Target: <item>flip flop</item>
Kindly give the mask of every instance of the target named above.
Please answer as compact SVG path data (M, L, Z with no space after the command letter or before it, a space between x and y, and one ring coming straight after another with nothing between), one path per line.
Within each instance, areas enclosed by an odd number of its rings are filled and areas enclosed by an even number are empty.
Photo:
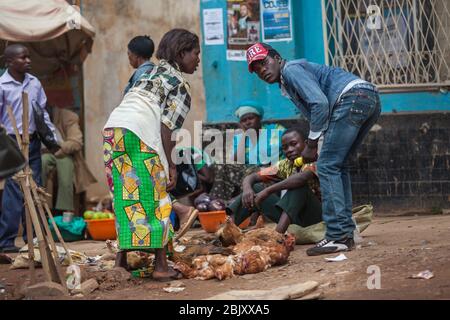
M171 276L164 277L160 278L155 278L152 274L152 279L156 281L163 282L169 282L175 280L179 280L183 278L183 274L180 271L173 269L176 273L175 275Z
M182 225L177 233L174 238L174 241L176 241L184 235L191 227L195 221L198 216L199 212L197 209L193 208L192 207L188 215L190 215L187 221Z

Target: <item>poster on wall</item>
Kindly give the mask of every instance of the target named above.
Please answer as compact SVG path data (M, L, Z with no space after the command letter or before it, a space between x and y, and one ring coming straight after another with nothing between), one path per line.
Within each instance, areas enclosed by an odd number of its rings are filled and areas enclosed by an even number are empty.
M292 18L291 11L290 0L262 0L261 4L262 16L263 42L287 41L292 40Z
M224 45L224 37L223 14L223 8L215 8L213 9L203 9L203 23L204 31L205 45Z
M245 53L247 48L260 41L260 33L261 29L260 18L260 0L227 0L227 28L228 32L227 47L227 60L240 61L245 61L246 57Z

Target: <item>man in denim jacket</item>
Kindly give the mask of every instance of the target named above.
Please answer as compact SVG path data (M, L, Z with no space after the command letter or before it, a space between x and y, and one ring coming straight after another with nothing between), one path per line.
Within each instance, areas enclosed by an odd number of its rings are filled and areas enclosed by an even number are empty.
M270 84L278 83L283 95L287 97L295 104L310 123L310 129L307 146L302 153L304 162L312 162L318 159L317 166L322 194L322 205L323 219L327 226L325 238L307 251L307 255L318 255L351 250L355 247L353 237L355 226L352 217L352 204L351 183L348 166L349 157L361 143L380 115L381 107L379 96L375 86L342 69L308 62L304 59L289 61L284 60L278 52L269 45L262 43L258 43L247 49L247 61L250 72L256 72L260 79ZM323 145L318 158L318 140L323 135Z

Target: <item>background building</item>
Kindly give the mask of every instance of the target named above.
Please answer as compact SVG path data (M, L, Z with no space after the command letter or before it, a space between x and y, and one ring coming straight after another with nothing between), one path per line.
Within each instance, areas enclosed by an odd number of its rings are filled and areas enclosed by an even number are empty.
M265 107L266 121L296 122L300 117L296 108L289 100L282 97L277 85L267 85L248 72L242 50L256 41L248 33L238 31L233 22L242 17L241 6L246 5L252 13L248 30L252 26L258 28L260 39L269 42L287 59L305 58L309 61L342 67L377 85L381 92L383 115L352 162L354 200L358 203L373 202L377 207L386 209L405 208L433 208L434 212L450 205L450 95L448 91L450 84L450 4L447 0L263 0L203 0L201 4L202 30L204 35L203 48L203 70L206 98L206 119L210 126L223 128L223 123L235 120L232 114L233 108L241 99L252 99L258 101ZM224 26L221 34L214 26L214 21ZM215 35L222 35L224 41L214 41ZM209 43L205 42L209 34L211 38Z
M155 43L155 51L163 34L173 28L185 28L201 36L199 13L199 0L129 0L125 1L113 0L81 0L81 8L83 15L94 27L96 31L96 36L91 54L87 59L84 65L84 98L86 106L84 119L86 142L85 152L88 163L99 183L90 187L88 196L101 196L107 194L108 190L103 166L102 139L101 131L110 113L121 101L124 89L134 70L129 64L127 54L127 44L136 35L149 35ZM192 88L192 107L184 126L192 131L194 119L204 121L205 105L201 66L198 71L188 78ZM158 62L153 56L152 61Z
M239 101L249 99L259 101L265 108L265 120L282 122L288 125L301 121L299 112L293 104L281 95L276 85L268 86L248 72L242 52L255 41L268 41L288 59L305 58L309 61L342 67L379 86L383 107L383 115L352 162L355 203L372 202L380 208L432 208L436 211L450 206L450 97L448 90L450 82L450 3L445 0L159 0L75 0L67 2L80 6L82 14L95 30L95 38L82 68L65 68L53 77L41 78L52 100L71 104L79 111L85 133L85 154L90 167L100 182L89 189L88 196L100 196L107 193L102 160L102 128L110 112L120 103L125 85L133 71L127 60L127 43L134 35L149 34L157 46L163 34L174 27L182 27L199 34L202 42L202 68L189 79L192 87L193 105L184 127L192 132L194 120L204 120L206 127L226 128L237 121L232 112Z

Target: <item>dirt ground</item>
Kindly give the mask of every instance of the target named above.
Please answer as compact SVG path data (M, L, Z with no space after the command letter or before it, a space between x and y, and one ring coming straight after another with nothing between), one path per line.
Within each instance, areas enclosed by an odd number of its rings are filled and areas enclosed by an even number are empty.
M319 281L323 299L450 299L450 215L423 216L383 217L375 218L373 222L363 234L364 241L360 249L345 253L348 259L341 262L325 262L325 256L308 257L304 251L310 246L296 246L289 259L289 263L284 266L271 268L262 273L235 277L225 281L211 280L206 281L182 279L186 289L179 293L167 293L162 288L168 285L148 279L134 279L115 283L110 279L88 296L76 299L102 300L115 299L204 299L233 289L270 289L285 285L301 283L310 280ZM0 282L6 286L6 292L0 295L0 299L22 299L19 288L28 280L28 270L10 270L8 265L0 264ZM82 241L68 244L70 248L92 256L108 252L104 242ZM379 267L381 284L381 289L367 289L368 278L372 275L367 272L369 266ZM428 280L422 279L411 279L407 277L428 269L434 273L434 278ZM38 268L38 274L42 280L42 270ZM336 253L327 257L335 257Z

